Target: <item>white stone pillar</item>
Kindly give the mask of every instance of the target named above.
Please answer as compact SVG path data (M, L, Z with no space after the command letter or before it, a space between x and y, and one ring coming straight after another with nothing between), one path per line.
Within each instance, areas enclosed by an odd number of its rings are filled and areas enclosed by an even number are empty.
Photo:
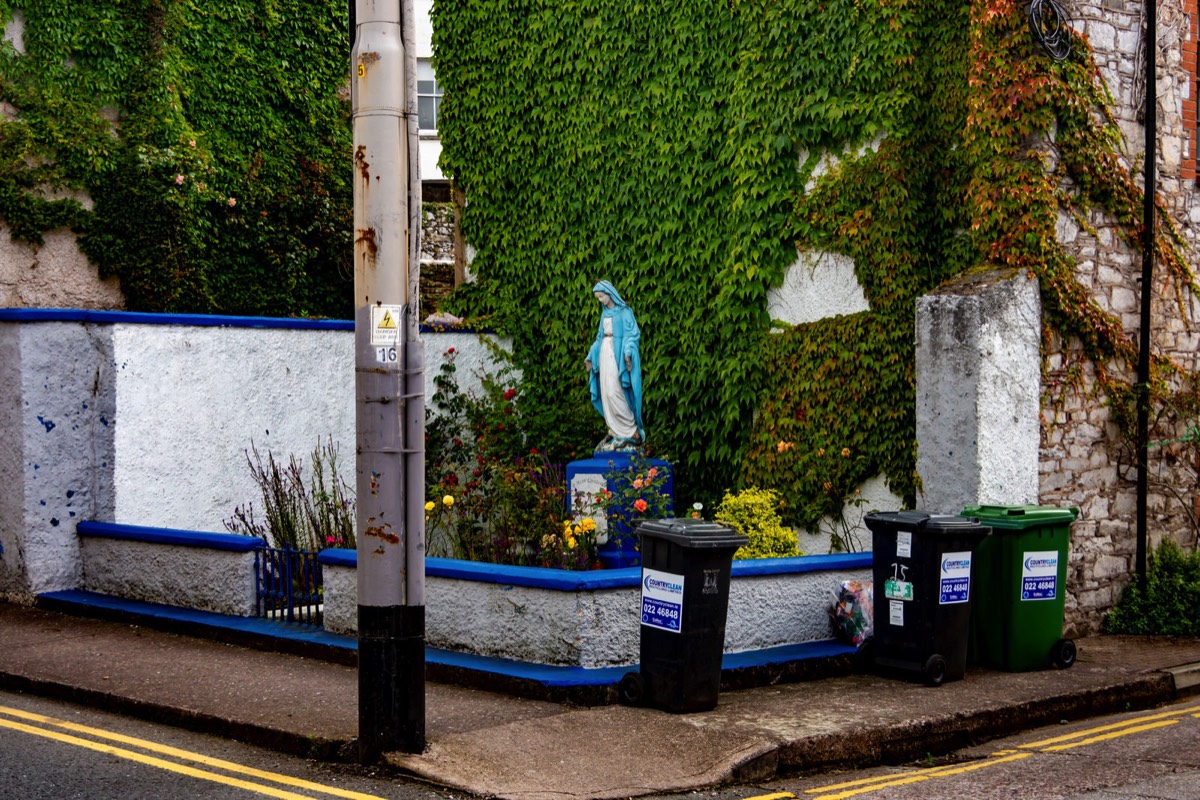
M80 555L75 526L79 520L112 517L112 425L115 414L110 326L93 326L77 321L0 322L0 440L6 444L0 451L0 597L23 601L44 592L77 588L80 581Z
M963 276L918 299L916 310L916 395L917 469L924 487L920 502L929 513L959 513L965 504L1037 504L1040 431L1041 357L1041 303L1037 281L1026 274L1005 270L985 274Z

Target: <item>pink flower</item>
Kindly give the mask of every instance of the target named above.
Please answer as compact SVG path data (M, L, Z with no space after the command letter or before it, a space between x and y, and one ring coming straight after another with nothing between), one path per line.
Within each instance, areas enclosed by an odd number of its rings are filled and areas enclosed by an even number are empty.
M658 473L657 468L652 467L648 470L647 474L650 479L653 479Z
M328 542L326 543L331 545L336 543L336 538L333 536L328 536L326 541Z
M189 140L188 144L189 146L194 148L196 145L196 141L194 140Z
M228 200L228 204L231 208L232 207L236 206L237 203L236 198L232 197L231 196Z
M185 180L185 176L182 174L177 174L175 181L175 185L182 185Z
M644 512L647 508L647 502L643 499L640 498L635 501L633 505L635 509L639 512Z
M632 482L633 488L637 489L641 489L643 486L643 481L641 478L637 478Z

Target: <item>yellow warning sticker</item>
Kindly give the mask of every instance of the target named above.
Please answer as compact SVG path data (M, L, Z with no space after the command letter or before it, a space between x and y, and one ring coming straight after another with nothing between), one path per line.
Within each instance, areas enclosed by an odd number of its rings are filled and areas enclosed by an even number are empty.
M372 346L395 345L399 343L399 322L401 318L401 306L395 305L380 305L371 307L371 342Z

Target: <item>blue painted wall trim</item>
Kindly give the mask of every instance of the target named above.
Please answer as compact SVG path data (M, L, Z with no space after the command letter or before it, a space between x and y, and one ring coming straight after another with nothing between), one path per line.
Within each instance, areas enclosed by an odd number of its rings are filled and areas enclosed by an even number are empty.
M326 564L334 566L357 568L356 550L352 549L331 548L320 551L318 555L318 562L322 564Z
M264 547L266 543L262 538L228 533L202 532L89 521L80 521L77 526L77 533L82 536L88 536L120 539L150 543L176 545L239 552L244 552Z
M518 567L442 558L427 558L426 575L431 576L564 591L578 591L638 587L641 576L640 567L604 570L572 571L533 567ZM735 561L732 570L733 577L750 577L871 568L872 553L853 553ZM329 549L321 552L319 558L320 563L355 568L357 551L346 549Z
M231 616L185 608L125 599L81 590L65 590L43 594L38 597L80 607L122 612L128 614L309 643L349 650L357 649L357 637L334 634L312 626L292 625L264 619ZM638 670L638 665L596 668L538 664L426 647L427 663L455 667L533 681L548 687L578 687L615 685L626 672ZM783 663L812 658L824 658L853 654L855 647L832 640L825 640L751 651L723 654L722 669L729 670Z
M335 330L340 331L354 331L354 322L349 320L312 319L188 314L174 314L76 309L22 309L0 308L0 321L29 322L59 321L104 324L142 324L217 327ZM443 326L428 326L423 324L419 327L422 333L458 332L469 333L493 333L486 329L456 328L447 332Z
M784 574L798 574L814 572L865 569L871 568L873 561L872 553L844 553L813 555L783 558L772 558L741 560L734 561L732 567L732 577L762 576Z

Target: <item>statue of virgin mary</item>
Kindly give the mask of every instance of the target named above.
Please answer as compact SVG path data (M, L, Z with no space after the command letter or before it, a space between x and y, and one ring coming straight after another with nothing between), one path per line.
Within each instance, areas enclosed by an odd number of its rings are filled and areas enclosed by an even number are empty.
M642 383L639 348L640 333L633 311L610 282L604 279L593 286L594 295L603 308L596 337L584 362L588 371L592 404L605 420L608 433L596 448L597 452L637 450L643 444L645 435L642 417Z

